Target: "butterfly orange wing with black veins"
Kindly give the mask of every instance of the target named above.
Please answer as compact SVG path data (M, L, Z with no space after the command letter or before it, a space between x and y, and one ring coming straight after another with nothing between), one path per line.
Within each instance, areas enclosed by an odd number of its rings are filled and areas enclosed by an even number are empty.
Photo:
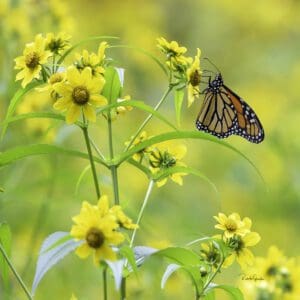
M260 143L264 138L264 132L261 124L258 118L250 106L231 90L223 84L223 80L221 74L218 74L213 81L209 81L209 85L204 92L205 95L204 100L196 121L196 125L197 129L207 132L220 138L225 138L233 134L239 135L254 143Z

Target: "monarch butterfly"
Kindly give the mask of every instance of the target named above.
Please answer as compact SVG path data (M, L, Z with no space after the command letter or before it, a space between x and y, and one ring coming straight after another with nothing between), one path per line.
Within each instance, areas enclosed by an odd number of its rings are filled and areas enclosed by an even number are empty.
M220 138L226 138L233 134L241 136L254 143L259 143L263 141L264 137L264 130L258 118L252 108L235 93L223 83L223 79L221 73L218 73L212 81L210 75L209 78L208 87L203 91L204 95L204 101L202 105L196 121L196 126L198 130L202 130Z

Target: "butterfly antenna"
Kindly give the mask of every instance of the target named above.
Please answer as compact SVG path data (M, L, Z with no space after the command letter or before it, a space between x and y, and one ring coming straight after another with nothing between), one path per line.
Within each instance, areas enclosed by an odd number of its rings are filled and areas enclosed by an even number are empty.
M218 69L218 67L207 57L202 58L206 60L220 73L222 72Z

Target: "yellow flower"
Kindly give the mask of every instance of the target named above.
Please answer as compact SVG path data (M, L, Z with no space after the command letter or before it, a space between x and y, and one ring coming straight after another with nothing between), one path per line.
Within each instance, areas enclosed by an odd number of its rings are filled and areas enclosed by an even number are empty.
M200 94L200 86L199 88L201 77L202 72L200 69L200 58L201 52L199 48L197 50L197 54L193 62L186 72L188 83L187 87L188 91L188 106L191 106L195 99L196 96L197 98Z
M59 54L70 47L71 46L70 43L71 35L67 34L63 32L61 32L56 35L53 34L55 33L48 33L46 36L46 49L51 51L54 54Z
M280 277L277 279L276 284L276 292L281 298L279 299L286 300L299 300L300 290L300 266L296 263L294 259L290 259L286 266L287 267L282 267L280 270Z
M15 69L22 69L16 76L16 80L22 80L22 84L21 84L23 88L34 79L38 79L40 77L40 73L42 69L42 65L47 63L48 58L51 56L51 52L45 49L45 40L40 33L35 37L35 41L26 45L23 52L23 56L17 57L15 60L16 66L15 64Z
M60 82L53 86L54 90L61 96L53 106L56 110L67 111L66 118L66 122L70 124L74 123L79 117L81 112L83 112L84 117L91 122L96 122L96 117L95 108L107 104L106 98L100 94L103 88L105 81L103 77L92 77L92 73L90 68L86 68L81 72L74 67L68 67L66 75L66 81Z
M92 71L92 75L97 77L98 76L103 76L105 71L104 67L103 67L105 56L105 51L108 46L109 46L107 42L101 42L98 49L98 53L90 53L86 50L83 50L81 54L78 53L74 56L76 56L75 66L80 70L81 70L87 67L90 67Z
M268 252L267 257L263 258L264 257L257 257L255 263L257 273L262 277L269 280L275 280L275 279L279 272L281 267L285 265L287 261L287 259L279 249L275 246L271 246L268 250Z
M116 218L117 223L122 227L128 229L134 229L138 228L138 225L133 223L133 221L127 216L126 216L121 207L122 206L116 205L110 209L110 213L112 213Z
M112 109L111 112L111 119L115 121L118 115L123 115L127 112L132 110L134 108L131 106L119 106L117 107ZM122 98L118 98L117 101L119 103L125 102L124 103L125 105L126 101L130 100L131 97L128 95L127 95Z
M188 48L179 46L179 44L175 41L168 42L165 38L161 37L156 39L158 43L157 46L163 53L167 54L168 57L178 57L184 54L187 50L187 49Z
M59 96L55 91L54 86L58 83L62 82L65 80L66 74L63 72L58 72L53 74L48 78L47 85L43 87L40 87L36 88L36 90L41 92L45 91L49 91L52 99L55 101L59 98Z
M253 253L247 248L250 247L255 246L260 240L261 239L259 234L255 232L249 232L242 236L238 235L235 235L229 238L225 239L225 243L231 248L232 252L225 260L223 264L224 268L232 264L235 259L237 260L237 261L240 265L242 269L244 269L248 266L253 264L254 260L254 256Z
M72 218L75 224L72 227L70 234L77 240L83 241L83 243L77 248L75 253L82 259L86 258L90 255L93 254L95 264L98 264L100 260L107 259L112 260L116 260L116 253L112 250L111 246L118 245L124 241L124 235L116 230L120 227L119 226L114 215L109 212L109 208L107 196L102 196L99 200L98 205L94 206L85 201L83 203L81 209L80 214Z
M147 147L134 154L132 158L136 161L141 162L144 157L145 154L150 152L151 150L151 148L149 147ZM142 131L140 135L134 140L131 146L132 147L133 147L145 141L149 138L146 131ZM125 146L128 146L130 143L130 141L126 141L128 142L125 142ZM133 138L132 136L131 139Z
M224 213L219 213L218 216L214 216L215 220L220 224L215 225L215 228L219 229L224 231L224 236L227 238L231 237L234 235L243 235L246 233L250 232L251 224L252 226L252 221L248 218L244 218L243 221L241 219L239 215L240 214L234 213L232 214L227 217Z
M185 164L180 161L185 155L187 150L185 145L175 145L169 142L164 142L159 144L155 145L151 151L149 157L149 162L151 167L151 171L154 173L165 170L172 167L179 166L185 166ZM182 176L187 175L184 173L179 173L174 173L169 176L173 181L180 185L183 185ZM157 181L157 186L160 187L164 185L167 181L167 177Z

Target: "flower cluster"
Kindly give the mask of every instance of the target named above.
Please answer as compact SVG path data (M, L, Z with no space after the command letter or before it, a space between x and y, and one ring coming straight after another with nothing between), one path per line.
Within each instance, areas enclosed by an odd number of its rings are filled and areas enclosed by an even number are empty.
M141 164L145 163L146 167L149 168L154 177L173 167L179 166L186 166L181 160L185 155L187 150L185 145L181 144L175 144L171 142L167 141L144 148L133 154L133 159ZM187 174L180 172L172 173L165 177L156 179L157 186L160 187L166 184L168 177L181 186L183 184L182 177ZM145 130L140 135L131 142L127 141L124 145L134 147L132 146L137 146L149 138Z
M221 238L229 248L230 252L229 256L225 260L223 264L224 268L230 265L234 262L235 258L240 265L243 270L249 265L253 264L254 257L252 252L248 248L256 245L261 239L259 234L251 231L252 221L246 217L242 221L238 213L233 213L227 217L224 213L220 213L214 217L218 224L214 227L223 231Z
M227 267L233 263L235 259L243 269L252 264L253 264L254 258L253 253L247 248L254 246L259 242L260 238L259 234L255 232L251 232L252 221L248 218L241 219L238 213L233 213L228 216L220 212L218 215L213 218L219 223L215 225L215 228L223 231L222 235L217 235L213 237L213 241L201 244L201 256L204 262L210 267L216 269L218 266ZM220 252L220 245L223 245L224 250Z
M92 205L84 200L81 209L80 214L74 217L73 216L74 225L72 226L70 234L77 240L82 241L82 243L76 250L76 254L81 258L85 258L92 254L94 255L94 264L99 264L99 261L105 259L114 260L117 258L117 254L113 250L112 246L116 246L122 243L125 239L124 234L119 230L123 228L131 230L137 228L137 225L133 223L131 219L127 217L120 206L116 205L110 208L109 207L108 197L104 194L99 200L98 205Z
M183 85L187 87L188 106L191 106L194 101L200 95L200 91L199 84L200 86L201 76L202 72L200 68L200 60L201 52L199 48L197 49L197 53L194 59L190 57L186 57L184 54L188 51L186 47L179 46L177 42L175 41L168 42L167 40L161 37L157 39L157 47L166 55L167 59L166 63L170 71L172 81L175 80L175 82L171 82L179 86Z
M60 54L65 50L70 47L70 42L71 36L61 32L55 36L53 33L48 33L45 38L40 34L36 35L34 42L26 44L23 52L23 56L17 57L15 60L15 69L21 70L16 76L16 80L22 80L22 87L26 88L25 87L31 82L35 79L39 79L43 78L48 77L51 70L49 70L48 61L50 57Z
M275 246L271 246L269 249L266 257L255 257L254 265L246 270L241 279L240 286L246 296L250 299L264 299L269 300L273 299L278 300L295 300L299 298L300 292L300 263L294 258L288 258Z

